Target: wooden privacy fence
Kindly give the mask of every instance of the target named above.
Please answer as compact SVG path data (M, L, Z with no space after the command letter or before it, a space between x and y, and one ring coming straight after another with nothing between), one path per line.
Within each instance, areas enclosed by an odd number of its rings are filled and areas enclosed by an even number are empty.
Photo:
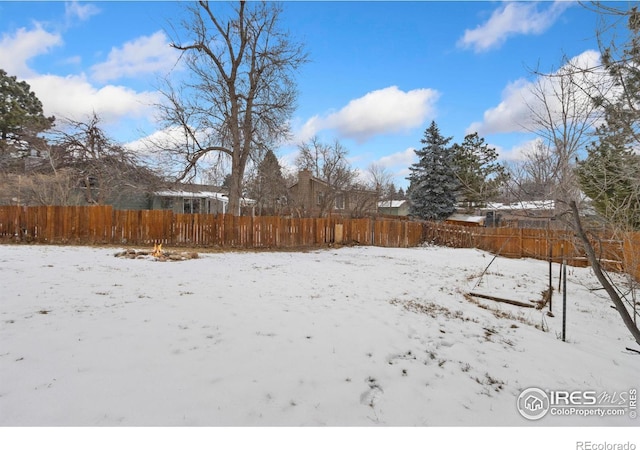
M587 266L588 262L582 244L572 231L543 229L472 227L431 222L424 225L424 240L433 244L461 248L477 248L508 257L521 258L526 257L547 260L551 254L552 260L559 263L564 257L571 266ZM640 281L640 233L627 233L623 236L614 236L603 233L592 235L592 244L604 267L611 270L627 272Z
M0 239L13 239L30 242L63 244L67 243L86 244L147 245L157 242L168 246L274 248L314 246L335 243L371 245L393 247L410 247L421 244L423 227L421 223L395 220L351 219L337 217L321 218L254 217L204 214L178 214L164 210L116 210L109 206L40 206L34 207L0 206Z
M425 242L461 248L476 248L515 258L528 257L547 260L550 254L557 263L564 257L572 265L587 266L586 256L581 244L570 231L532 229L471 227L431 222L425 223L402 220L383 219L311 218L258 217L201 214L178 214L164 210L116 210L109 206L38 206L34 207L0 206L0 240L8 240L60 244L150 245L156 242L169 246L266 248L309 247L336 243L370 245L389 247L413 247ZM630 233L622 237L596 236L593 241L594 247L606 268L630 273L640 280L640 233Z

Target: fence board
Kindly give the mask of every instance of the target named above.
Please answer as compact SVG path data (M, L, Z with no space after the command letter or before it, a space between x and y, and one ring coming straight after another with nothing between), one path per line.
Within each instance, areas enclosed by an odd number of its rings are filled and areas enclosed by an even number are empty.
M169 246L268 248L317 246L335 243L337 226L342 226L342 243L391 247L411 247L426 242L455 247L470 248L474 247L508 256L548 259L550 248L555 262L564 256L574 265L585 265L584 251L571 232L559 230L471 227L438 223L427 223L381 218L348 219L340 217L320 218L256 217L202 214L175 214L170 211L131 211L115 210L109 206L0 206L0 239L31 242L58 243L136 245L150 245L157 241ZM596 236L593 244L607 267L622 268L640 278L640 233L630 233L620 236Z
M461 248L477 248L495 253L503 256L520 258L527 257L545 260L549 259L549 247L551 247L553 262L560 262L564 257L570 265L583 266L589 265L581 243L577 241L572 232L563 230L499 228L470 227L438 223L426 223L424 231L424 238L427 242ZM602 234L593 236L592 243L604 267L610 270L625 271L640 280L640 233L635 232L613 238Z

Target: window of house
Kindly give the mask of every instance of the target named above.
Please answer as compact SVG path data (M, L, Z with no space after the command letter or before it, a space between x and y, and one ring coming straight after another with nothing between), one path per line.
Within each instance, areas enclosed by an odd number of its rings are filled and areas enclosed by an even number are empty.
M317 198L316 202L317 206L321 206L323 203L324 198L324 194L323 192L319 192L318 194L317 192Z
M335 199L335 208L338 209L344 209L345 207L345 201L344 194L338 194Z
M170 197L161 197L160 204L161 209L166 209L171 210L173 209L174 199Z
M183 211L186 214L196 214L200 213L203 209L202 204L203 199L197 198L184 198L184 203L183 201L184 206Z

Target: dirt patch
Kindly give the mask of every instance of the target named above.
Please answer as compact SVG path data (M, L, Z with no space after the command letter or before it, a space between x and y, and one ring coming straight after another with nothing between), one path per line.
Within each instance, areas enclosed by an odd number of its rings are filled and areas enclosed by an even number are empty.
M170 261L184 261L198 258L199 256L197 252L183 252L162 250L161 252L154 252L154 250L143 250L127 249L117 253L113 256L120 258L133 259L150 259L163 262Z

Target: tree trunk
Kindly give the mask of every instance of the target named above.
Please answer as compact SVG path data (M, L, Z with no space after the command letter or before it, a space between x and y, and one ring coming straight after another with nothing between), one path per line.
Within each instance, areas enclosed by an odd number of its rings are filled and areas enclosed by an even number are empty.
M84 196L85 194L85 200L88 204L92 205L96 203L95 202L93 198L92 189L90 181L87 176L83 179L83 183L85 188Z
M571 201L570 205L575 223L576 231L583 244L587 257L594 272L597 278L611 299L625 324L638 344L640 346L640 331L634 323L617 291L604 274L595 252L582 226L577 206L575 201Z
M232 168L232 174L230 182L229 191L229 201L227 213L234 216L240 216L240 204L242 196L242 185L243 173L237 165Z

